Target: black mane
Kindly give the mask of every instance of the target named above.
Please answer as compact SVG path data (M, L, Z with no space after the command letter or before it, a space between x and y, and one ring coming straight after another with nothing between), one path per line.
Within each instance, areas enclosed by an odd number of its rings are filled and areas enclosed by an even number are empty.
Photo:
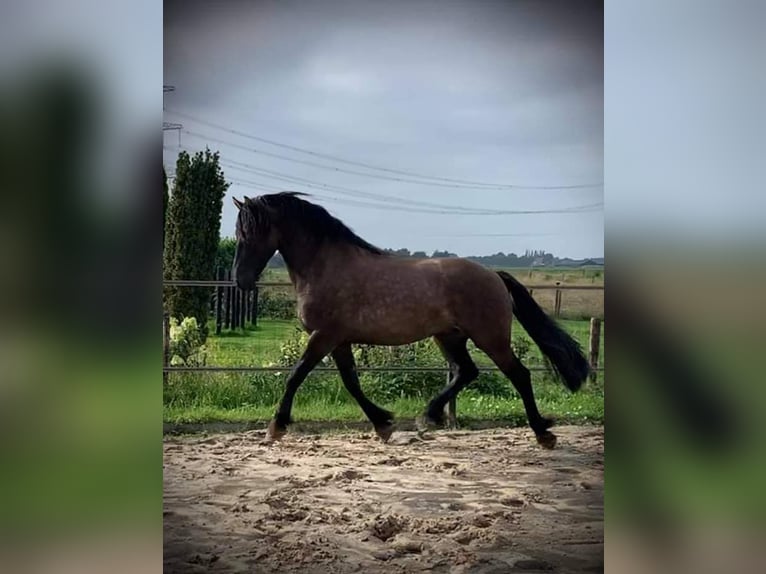
M279 218L298 226L318 240L325 239L330 241L350 244L372 253L380 255L384 254L383 250L369 243L357 235L341 221L330 214L321 206L300 198L308 194L296 192L281 192L279 193L262 195L255 198L246 200L245 205L249 215L252 219L252 225L262 226L267 225L270 218L268 214L269 209L275 211Z

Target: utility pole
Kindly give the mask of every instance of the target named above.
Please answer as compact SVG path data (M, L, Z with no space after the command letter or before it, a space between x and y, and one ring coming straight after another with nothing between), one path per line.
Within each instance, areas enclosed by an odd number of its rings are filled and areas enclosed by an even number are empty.
M176 130L178 135L178 146L180 149L181 143L181 129L183 128L183 124L163 121L163 132L171 130ZM164 98L164 94L175 91L175 86L163 85L163 112L165 109ZM166 171L169 182L173 181L175 177L175 173L169 173L166 167Z
M178 138L178 145L180 148L181 142L181 130L183 127L183 125L179 123L167 122L163 121L163 131L173 130L177 130ZM163 85L163 94L175 91L175 86ZM163 111L165 110L164 99L164 94L163 97Z

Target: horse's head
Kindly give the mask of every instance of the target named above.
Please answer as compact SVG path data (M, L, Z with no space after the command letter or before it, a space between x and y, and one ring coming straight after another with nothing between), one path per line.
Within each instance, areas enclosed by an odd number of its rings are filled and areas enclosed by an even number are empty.
M237 242L233 265L232 273L239 288L245 290L252 290L265 267L278 248L278 232L276 227L273 223L273 214L271 209L263 202L245 197L244 203L234 198L234 203L239 210L236 225L236 238Z

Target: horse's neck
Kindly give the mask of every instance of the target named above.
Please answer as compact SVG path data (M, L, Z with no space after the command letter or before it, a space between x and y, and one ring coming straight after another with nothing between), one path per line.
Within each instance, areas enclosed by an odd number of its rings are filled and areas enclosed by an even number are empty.
M291 282L299 293L310 285L318 286L327 279L327 273L334 274L338 268L348 264L350 259L347 246L322 242L317 244L310 241L285 246L285 251L280 250L285 262Z
M317 269L322 260L322 245L318 245L309 238L299 234L295 234L290 241L280 246L279 250L285 262L291 282L298 289L312 281L317 273Z

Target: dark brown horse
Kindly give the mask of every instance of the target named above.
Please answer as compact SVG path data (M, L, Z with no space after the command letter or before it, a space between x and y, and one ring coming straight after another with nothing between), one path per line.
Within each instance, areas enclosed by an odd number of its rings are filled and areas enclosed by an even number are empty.
M281 438L291 420L290 415L294 395L310 371L328 354L332 355L346 389L355 398L383 441L388 441L393 431L393 414L370 402L359 385L351 344L404 345L432 336L451 367L452 377L446 388L431 400L419 422L427 427L442 424L444 405L479 374L467 350L468 339L488 355L513 384L521 396L530 425L541 445L552 449L557 438L548 430L554 423L539 413L531 387L530 374L511 349L511 321L514 313L570 390L577 391L589 373L589 366L577 343L545 314L522 284L505 272L495 272L465 259L403 259L390 256L363 240L323 208L299 197L304 194L283 192L234 202L239 209L236 227L237 247L232 271L240 288L251 290L271 257L278 250L284 259L297 294L299 320L310 336L307 348L287 378L286 390L266 436L272 441Z

